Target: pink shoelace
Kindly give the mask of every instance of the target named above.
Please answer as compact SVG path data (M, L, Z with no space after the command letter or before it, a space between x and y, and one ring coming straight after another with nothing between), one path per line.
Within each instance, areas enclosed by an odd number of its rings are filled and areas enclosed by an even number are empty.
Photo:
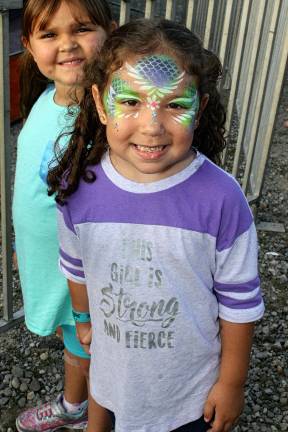
M42 421L43 417L46 418L48 417L49 418L53 415L53 411L50 405L51 404L45 404L37 410L37 418Z

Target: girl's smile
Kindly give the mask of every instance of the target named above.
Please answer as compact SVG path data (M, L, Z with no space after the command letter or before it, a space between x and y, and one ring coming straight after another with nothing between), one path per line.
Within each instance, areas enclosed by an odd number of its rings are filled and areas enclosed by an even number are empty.
M63 61L59 62L59 65L63 66L72 67L76 67L83 64L84 62L84 58L68 58L70 59L61 60Z
M136 149L140 152L156 153L163 152L166 147L167 149L167 146L165 145L151 146L137 145L135 144Z
M199 98L194 77L188 74L178 66L174 58L164 55L153 55L139 58L132 58L119 70L113 73L104 94L103 103L96 86L93 87L93 93L100 119L106 126L107 140L109 145L111 160L117 170L124 176L134 181L146 183L159 180L174 174L186 167L194 159L194 153L191 149L195 126L195 122L199 109Z
M160 159L165 153L168 147L167 145L155 146L150 146L136 145L135 143L134 147L137 154L142 158L148 160L153 160Z

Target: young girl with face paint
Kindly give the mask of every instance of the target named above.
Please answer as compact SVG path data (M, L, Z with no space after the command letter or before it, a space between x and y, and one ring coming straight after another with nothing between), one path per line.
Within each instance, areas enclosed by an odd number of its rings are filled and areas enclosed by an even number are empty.
M67 115L67 106L73 104L82 97L83 68L86 62L96 57L113 24L108 2L101 0L27 0L23 13L23 42L26 49L23 58L21 81L21 107L25 123L18 140L16 173L13 208L13 214L18 264L24 301L25 321L29 330L41 336L52 334L60 327L63 334L65 349L64 353L65 369L64 392L59 395L55 401L25 411L15 420L19 432L50 432L65 426L81 430L87 422L87 381L81 366L88 368L89 356L85 353L76 336L75 324L72 314L71 301L66 280L58 270L58 254L59 246L57 238L55 199L47 196L47 185L45 175L48 170L48 163L53 157L54 143L62 130L71 127L74 118ZM61 146L65 146L67 141L61 140Z
M96 402L114 412L116 419L115 432L198 432L203 431L228 432L241 413L253 331L253 322L263 315L263 305L257 270L257 238L252 215L244 195L235 180L216 165L225 146L224 131L225 114L216 89L222 66L216 56L203 48L198 38L183 26L167 21L154 22L140 20L125 25L114 32L105 43L99 61L87 68L85 96L66 152L49 175L50 192L57 192L60 247L60 266L69 283L74 308L82 314L91 312L92 332L90 379L92 399L91 410ZM89 337L81 329L80 341L87 343ZM89 420L89 432L94 430Z

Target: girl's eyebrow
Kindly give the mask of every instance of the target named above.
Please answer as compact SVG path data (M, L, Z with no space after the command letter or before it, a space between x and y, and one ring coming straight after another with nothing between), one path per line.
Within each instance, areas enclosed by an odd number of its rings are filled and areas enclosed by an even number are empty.
M186 87L178 92L178 91L176 88L174 95L173 93L169 96L174 99L182 98L187 100L188 99L194 100L198 96L198 92L196 86L193 84L187 86Z
M112 87L115 92L115 96L122 95L128 95L133 96L140 97L140 93L132 88L129 82L128 82L117 75L115 75L112 80L111 85Z
M72 23L68 26L72 28L76 28L80 26L84 26L95 25L95 26L98 24L94 24L92 21L86 20L88 21L80 21L76 20L72 22L70 22ZM58 27L54 27L49 25L49 22L45 27L36 29L36 33L52 32L56 32L58 29Z
M126 89L121 90L118 92L117 92L115 97L117 98L120 97L124 97L128 96L129 97L133 96L139 98L141 97L139 93L131 89L128 88L124 88Z
M194 100L194 98L192 97L186 96L180 95L182 96L178 95L180 96L175 96L171 98L171 101L176 101L176 99L179 103L180 101L187 102L191 102L191 104Z
M93 24L93 25L97 26L99 24L94 23L90 20L83 21L77 20L76 21L74 24L77 25L81 25L85 26Z

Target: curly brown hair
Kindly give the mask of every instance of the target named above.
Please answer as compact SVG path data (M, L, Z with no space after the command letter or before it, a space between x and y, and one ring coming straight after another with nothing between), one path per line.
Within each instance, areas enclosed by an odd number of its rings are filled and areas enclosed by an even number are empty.
M20 108L21 116L26 120L34 104L43 91L45 90L50 81L42 74L29 51L25 49L21 59L20 72ZM22 36L23 41L27 43L36 26L40 29L44 30L53 16L57 11L63 1L67 2L68 0L27 0L24 4L22 24L23 29ZM100 26L108 33L110 32L112 17L111 10L106 0L70 0L68 5L78 5L86 10L91 22Z
M204 49L199 38L184 26L168 20L155 21L143 19L139 19L125 24L112 33L105 42L98 58L88 65L85 71L84 96L80 104L80 109L66 151L57 157L58 165L51 169L48 176L49 194L56 193L56 201L62 205L66 198L76 190L81 178L88 182L95 181L95 175L89 170L89 166L99 163L107 148L106 127L101 124L96 110L91 88L93 84L97 84L101 97L103 95L111 74L120 68L128 57L132 55L161 54L173 55L186 72L198 77L198 88L200 99L204 94L209 94L209 101L201 117L199 127L194 131L193 146L219 165L221 154L226 145L224 124L226 119L225 111L221 102L217 86L222 74L222 66L217 56L210 51Z

